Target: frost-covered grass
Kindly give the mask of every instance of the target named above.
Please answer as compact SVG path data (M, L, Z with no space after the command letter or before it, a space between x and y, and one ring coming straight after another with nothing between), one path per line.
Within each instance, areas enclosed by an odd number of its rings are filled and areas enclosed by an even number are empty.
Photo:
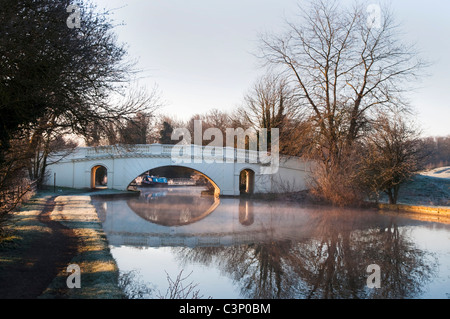
M47 226L38 221L38 216L44 208L46 201L51 197L44 194L37 194L30 199L26 204L22 205L20 211L14 213L9 216L4 226L2 235L0 238L0 273L4 267L21 259L27 258L23 254L33 241L41 237L51 231Z
M118 288L118 280L119 272L116 264L110 252L107 240L94 207L90 202L90 196L76 195L74 196L60 196L55 199L56 207L52 214L52 219L60 222L73 230L79 241L78 250L78 254L72 259L71 263L79 266L81 271L81 288L75 288L69 289L66 282L69 275L66 271L60 273L40 298L51 298L58 297L83 299L87 298L104 299L113 299L124 298L124 293Z
M425 172L415 175L412 179L401 186L399 193L399 204L433 206L450 206L450 167L440 168ZM387 197L383 197L382 200L387 202Z
M431 170L425 171L420 173L420 175L426 176L439 178L446 179L450 179L450 167L440 167Z
M124 294L118 284L119 271L109 249L108 243L95 209L90 202L90 197L82 194L86 192L67 189L61 189L55 193L51 190L38 193L22 206L20 210L11 215L3 236L0 240L0 272L17 263L24 263L31 262L26 254L32 243L45 237L52 229L39 221L39 215L44 208L47 201L51 196L60 195L55 199L56 205L51 215L51 219L62 223L73 230L78 239L77 253L70 262L79 265L81 270L81 288L69 289L66 283L69 273L62 271L39 298L77 298L81 299L88 298L124 298Z

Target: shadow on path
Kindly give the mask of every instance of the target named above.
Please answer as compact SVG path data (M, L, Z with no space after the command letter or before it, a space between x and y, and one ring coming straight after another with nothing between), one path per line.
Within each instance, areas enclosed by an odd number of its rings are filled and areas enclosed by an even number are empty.
M38 217L39 221L51 229L51 232L46 233L38 238L33 243L26 251L21 261L4 269L3 273L0 277L0 299L34 299L40 296L50 284L60 271L66 269L72 259L77 253L77 247L78 241L72 229L69 228L56 221L51 220L50 216L55 207L55 196L47 200L46 204Z

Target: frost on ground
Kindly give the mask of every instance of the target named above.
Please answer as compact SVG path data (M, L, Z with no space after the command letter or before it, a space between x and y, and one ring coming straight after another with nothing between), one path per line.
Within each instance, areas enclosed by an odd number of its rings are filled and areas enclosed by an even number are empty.
M424 176L433 177L437 178L450 179L450 167L442 167L434 169L427 171L421 172L420 175Z
M413 177L411 181L404 183L400 189L399 196L399 204L434 206L450 206L450 167L442 167L431 170L422 172Z

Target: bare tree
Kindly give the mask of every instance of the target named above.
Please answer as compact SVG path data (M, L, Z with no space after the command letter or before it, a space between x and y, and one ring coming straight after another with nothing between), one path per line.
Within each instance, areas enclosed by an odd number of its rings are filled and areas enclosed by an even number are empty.
M245 95L245 106L240 109L242 116L256 128L266 128L269 130L272 128L280 128L285 118L295 118L298 106L295 102L292 91L288 84L286 79L279 75L268 73L257 80L250 92Z
M110 12L99 12L89 0L77 0L82 23L79 28L70 29L66 23L68 17L67 8L71 1L67 0L4 0L0 12L0 112L0 193L13 195L3 196L0 205L8 212L26 192L27 188L23 191L15 189L14 185L30 184L33 179L40 185L44 179L46 166L50 155L57 152L64 157L75 145L60 137L65 134L71 134L87 136L94 131L92 143L99 143L104 130L117 131L117 125L132 117L138 112L147 111L152 94L134 94L129 85L137 71L134 62L127 59L125 46L118 42L113 30L114 24L110 17ZM114 94L124 97L124 103L112 98Z
M291 137L293 128L292 123L296 122L297 118L298 105L292 89L284 76L272 73L267 73L258 79L252 88L245 96L245 105L236 111L256 130L262 128L266 128L269 133L272 128L278 128L280 137L280 149L286 152L286 145L290 145L290 141L289 137ZM270 135L268 143L270 144Z
M172 140L172 134L175 128L183 128L187 126L187 124L185 121L177 119L175 116L171 116L166 114L160 114L158 118L157 123L155 127L155 139L158 143L163 144L175 144L179 142L176 140Z
M196 289L198 285L192 282L186 283L186 281L192 273L192 272L185 276L183 276L183 270L181 270L175 279L172 279L166 271L167 280L169 285L164 295L159 292L156 298L163 299L200 299L204 297L200 294L200 290Z
M33 130L29 131L30 138L29 139L30 143L26 146L26 150L28 158L27 165L28 176L31 180L36 182L37 188L41 188L46 178L46 169L48 165L54 164L62 160L69 155L73 153L75 149L80 145L74 140L69 138L69 134L64 138L66 131L56 126L54 127L48 127L45 129L38 127Z
M449 166L450 164L450 136L445 137L441 136L442 137L428 137L423 139L425 150L431 155L427 159L426 167L429 169L440 167Z
M319 161L322 168L322 181L340 174L344 177L354 169L349 166L356 142L371 129L371 124L380 112L396 111L406 111L409 107L401 95L410 88L409 84L419 76L426 63L420 59L413 46L405 44L400 38L400 29L388 8L382 8L379 24L369 23L366 6L356 3L350 8L345 7L340 1L330 1L318 0L300 8L299 21L287 22L288 31L280 35L265 35L261 37L261 56L266 65L284 74L289 80L299 101L300 112L308 123L309 132L305 132L310 144L305 150L309 150L309 156ZM330 185L337 184L328 179ZM347 167L342 171L343 166Z
M391 13L386 9L382 10L381 22L379 26L369 24L365 6L355 4L350 10L346 8L338 1L320 1L311 2L305 9L301 9L301 15L298 22L288 22L289 31L281 35L263 36L261 40L262 57L268 66L281 70L289 79L294 88L302 108L302 113L307 114L317 133L316 141L318 154L328 167L339 161L344 152L344 148L353 144L363 133L378 110L398 108L399 104L406 108L399 96L407 88L406 84L415 77L425 64L419 59L413 47L404 44L398 37L400 33Z
M159 133L160 133L159 142L161 144L175 144L175 141L171 139L172 134L174 129L170 123L166 121L163 121L162 126L162 128Z
M130 271L120 272L118 280L118 287L122 290L124 294L124 298L129 299L147 299L152 297L155 288L149 283L143 281L142 277L137 270L132 270Z
M245 130L250 127L249 122L242 118L242 114L241 114L218 110L219 109L212 109L206 113L200 114L195 114L187 121L186 126L190 133L192 137L196 136L195 135L195 121L201 121L202 145L208 145L213 140L217 143L215 139L217 136L212 135L211 138L205 136L205 131L210 128L214 128L220 130L222 137L222 145L226 147L226 134L227 128L242 128ZM191 140L195 144L196 142L194 138Z
M121 94L112 99L109 103L122 112L114 117L107 117L96 120L98 121L89 122L86 128L86 134L83 136L88 146L110 145L123 144L145 144L152 141L152 127L157 125L156 113L165 103L162 98L162 94L156 85L150 91L144 87L133 86L126 94Z
M361 158L360 170L358 175L363 184L368 188L370 192L377 195L381 192L385 192L388 196L389 204L396 204L399 197L399 190L402 184L423 168L427 154L424 150L424 142L420 137L419 131L404 119L397 114L391 117L382 114L373 125L374 133L367 137L365 143L365 150Z
M151 117L152 116L148 114L143 112L139 112L132 118L127 120L125 126L120 130L121 142L123 144L147 144L147 137L149 132L149 128Z
M32 194L34 187L27 174L27 166L29 162L28 146L22 135L18 135L9 141L10 143L10 147L8 151L4 153L2 165L0 165L0 237L2 231L3 221L7 220L8 214L12 211Z

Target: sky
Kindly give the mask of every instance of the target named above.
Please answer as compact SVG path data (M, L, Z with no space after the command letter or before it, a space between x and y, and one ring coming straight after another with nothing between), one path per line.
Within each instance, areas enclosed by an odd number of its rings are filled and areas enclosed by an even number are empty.
M100 9L114 9L112 17L119 25L115 30L119 41L127 44L130 57L138 59L138 67L143 71L138 85L150 88L157 85L166 103L161 113L185 119L196 113L205 113L214 108L227 111L242 105L244 95L263 71L257 57L258 35L265 32L278 33L284 29L286 19L291 21L305 0L93 0ZM416 44L422 57L433 63L420 83L420 88L407 94L425 136L446 136L450 134L450 0L386 0L391 6L404 31L405 40ZM369 5L377 1L362 1Z

